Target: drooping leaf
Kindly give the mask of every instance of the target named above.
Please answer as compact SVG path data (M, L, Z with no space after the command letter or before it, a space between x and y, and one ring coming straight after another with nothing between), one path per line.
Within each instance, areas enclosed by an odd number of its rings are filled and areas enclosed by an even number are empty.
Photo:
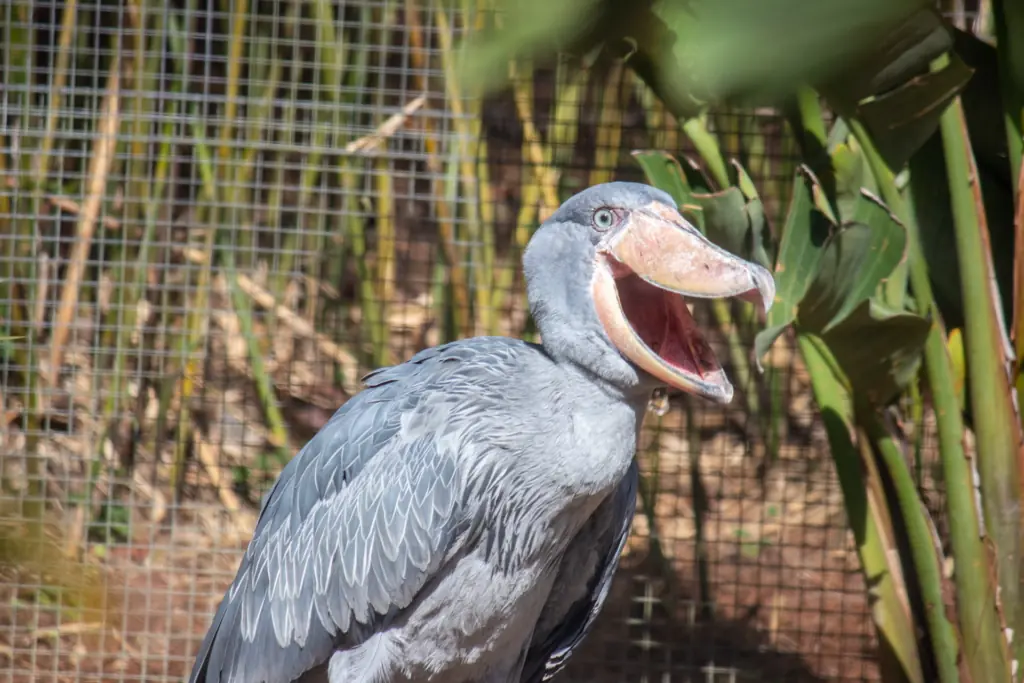
M848 220L855 212L860 201L862 189L877 195L877 184L867 162L852 136L849 140L836 144L831 153L836 182L837 203L841 219Z
M518 56L528 57L537 65L549 64L559 51L583 55L599 45L630 44L628 63L678 118L685 119L699 114L708 103L745 96L775 103L803 84L858 84L852 103L895 86L920 71L945 45L931 35L943 35L922 12L930 11L929 0L754 0L720 0L696 4L674 0L570 0L566 2L542 2L538 0L499 0L495 8L502 17L502 28L471 35L462 60L461 77L468 89L498 89L507 83L507 61Z
M801 327L814 332L826 332L838 324L864 301L873 296L879 285L905 257L907 236L905 229L878 199L863 190L851 222L843 226L830 239L822 255L818 274L799 308L798 318Z
M701 4L694 13L696 20L684 17L696 30L687 25L685 36L676 42L673 56L686 76L681 87L700 86L702 98L715 100L740 95L767 101L792 93L799 84L852 81L857 74L851 71L850 64L863 64L861 81L869 85L895 85L884 76L903 74L907 67L886 71L890 64L879 64L869 58L883 53L891 60L906 59L907 48L899 38L908 31L906 26L917 27L923 21L914 17L929 4L926 0L831 0L825 3L814 0L717 0ZM677 0L663 0L653 4L653 12L663 17L670 29L682 23L680 6L687 6ZM930 57L920 63L919 69L927 65ZM874 89L854 100L879 91Z
M849 115L866 98L886 92L927 71L931 62L952 47L953 41L948 27L935 7L919 3L916 10L903 13L890 23L877 26L878 32L870 42L870 47L839 67L833 77L819 83L819 89L832 106Z
M862 101L856 108L856 114L871 135L876 147L889 166L894 169L902 168L910 157L938 128L939 117L952 100L961 92L974 72L953 52L949 64L941 70L929 72L911 79L891 91Z
M772 308L767 315L766 326L755 338L755 358L760 359L786 327L795 320L800 303L808 291L818 272L820 261L830 233L830 222L815 206L813 198L816 189L820 191L820 186L814 176L805 165L800 165L794 184L774 271L776 287L776 297Z
M917 683L923 682L922 662L907 592L907 580L899 568L901 559L892 550L894 516L877 467L873 467L873 459L863 458L851 439L857 429L852 398L848 391L848 380L827 346L816 335L804 333L796 337L802 356L805 360L816 402L819 406L843 496L850 527L865 578L875 600L871 613L879 638L879 663L884 680Z
M852 313L821 336L850 380L853 390L877 406L885 405L906 387L917 371L930 324L926 319L908 312L889 310L876 300L866 300L855 308Z
M773 266L776 249L768 222L764 204L751 177L743 166L737 161L733 159L732 164L736 177L736 185L743 193L747 202L745 208L750 220L750 242L747 246L755 259L769 269Z
M972 144L977 164L995 173L1001 183L1013 187L1008 161L1010 153L1004 122L1003 94L998 52L994 46L967 32L953 28L954 49L956 53L974 72L961 97L970 130ZM1021 40L1012 41L1019 48Z

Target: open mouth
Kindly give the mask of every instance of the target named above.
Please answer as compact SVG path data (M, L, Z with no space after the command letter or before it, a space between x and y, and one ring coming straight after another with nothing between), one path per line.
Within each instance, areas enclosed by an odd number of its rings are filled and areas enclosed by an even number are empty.
M620 306L628 323L641 342L654 354L675 370L699 378L704 381L714 381L722 369L712 349L700 332L683 296L660 288L645 281L632 271L615 281Z
M669 207L658 206L656 211L639 213L599 247L592 288L598 315L610 339L625 357L652 376L669 386L722 403L731 401L734 388L687 307L687 298L740 298L761 304L767 311L774 297L774 281L770 273L760 265L747 261L712 244Z

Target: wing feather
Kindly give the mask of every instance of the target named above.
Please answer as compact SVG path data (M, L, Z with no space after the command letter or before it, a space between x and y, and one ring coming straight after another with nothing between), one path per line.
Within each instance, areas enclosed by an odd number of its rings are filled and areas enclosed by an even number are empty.
M376 374L377 388L352 398L286 467L263 504L257 526L234 581L218 609L190 677L190 682L288 682L328 660L336 648L354 644L372 634L391 611L406 607L440 564L454 538L461 487L453 449L459 447L457 439L444 438L444 396L419 402L387 380L387 373ZM411 437L409 423L416 424Z
M591 630L605 602L618 566L621 553L629 535L634 514L638 479L637 466L634 462L616 490L593 514L588 525L584 527L571 544L563 558L560 572L538 625L538 632L528 651L521 678L521 683L540 683L550 680L563 670L574 652ZM579 583L579 572L588 565L594 565L583 595L565 607L563 597L572 594L572 586ZM586 559L597 550L597 562Z

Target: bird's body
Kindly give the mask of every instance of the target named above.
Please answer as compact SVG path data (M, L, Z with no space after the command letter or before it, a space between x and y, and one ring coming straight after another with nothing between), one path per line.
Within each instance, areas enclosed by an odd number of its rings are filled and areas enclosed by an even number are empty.
M554 362L540 346L506 338L480 337L429 349L405 363L368 375L365 390L349 401L288 465L267 500L253 543L236 580L237 592L226 606L252 614L273 610L275 596L287 616L255 622L255 638L235 642L238 649L228 655L240 666L238 681L252 680L247 664L260 662L280 643L295 640L296 626L311 617L306 637L312 679L347 668L346 682L436 679L452 683L518 681L530 643L542 646L577 603L586 602L588 588L617 557L633 511L637 473L631 467L645 396L627 400L611 387L595 392L594 381L573 368ZM357 563L372 537L373 520L354 517L344 523L318 511L365 509L376 515L389 512L350 502L385 484L413 489L422 476L444 491L442 505L431 501L433 521L408 519L397 509L385 526L420 525L421 565L437 567L410 602L398 599L399 615L361 627L346 623L348 635L330 640L313 603L348 589L361 609L375 601L384 606L394 598L367 594L326 578L322 587L293 585L303 570L288 563L321 556L316 547L338 528L355 532L340 539L340 550L324 573L343 581L347 571L362 585L387 585L389 581L363 578L374 569ZM281 668L265 680L291 681L305 670L304 658L277 657L259 666ZM397 546L405 531L395 529L395 542L383 555L405 555ZM263 565L250 560L260 554L271 558ZM419 571L407 560L406 571Z
M580 221L601 205L593 192L562 208L560 221L539 230L525 256L531 308L543 335L543 346L500 337L478 337L424 350L405 363L375 371L365 378L366 388L342 406L322 430L287 465L265 501L250 547L201 647L190 681L194 683L313 683L541 683L557 673L592 626L606 596L634 515L637 479L634 456L643 413L653 387L661 384L618 351L590 293L598 291L595 262L603 244ZM718 390L722 381L708 370L672 370ZM644 186L625 185L628 191L663 203L668 196ZM667 312L647 314L666 330L677 322ZM699 356L687 356L686 367L701 368Z

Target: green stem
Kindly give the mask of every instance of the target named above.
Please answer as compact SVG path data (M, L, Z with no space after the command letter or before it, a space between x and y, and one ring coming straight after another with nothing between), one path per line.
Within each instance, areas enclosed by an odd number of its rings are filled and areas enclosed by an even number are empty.
M964 656L973 682L1009 680L1009 666L996 605L996 589L984 539L979 533L981 525L975 500L974 469L964 449L963 441L965 429L957 395L940 315L933 294L916 221L907 221L909 244L909 277L918 310L933 321L924 347L925 367L938 427L938 442L945 486L955 570L954 575Z
M926 520L926 513L904 455L890 433L881 423L872 409L862 406L858 410L857 419L870 439L890 478L908 540L918 587L924 604L925 616L940 683L956 683L960 680L958 667L959 641L955 628L946 617L942 589L942 576L931 529Z
M999 596L1007 626L1020 633L1024 623L1021 607L1021 553L1024 548L1021 518L1020 473L1018 469L1018 451L1022 438L1007 365L1009 343L997 312L999 303L994 296L994 279L987 227L976 165L974 161L961 102L958 97L942 114L940 126L944 147L964 304L964 345L981 487L985 526L995 545ZM1014 648L1018 658L1024 658L1024 640L1016 639Z
M815 399L821 412L842 492L848 519L866 580L876 601L872 614L884 652L896 660L891 666L888 658L882 661L886 666L884 680L902 680L923 683L924 679L911 611L899 581L900 572L890 564L895 560L889 553L893 535L885 498L877 493L881 488L875 468L866 466L852 441L853 428L851 400L832 354L820 338L801 333L797 335L798 345L809 374Z

